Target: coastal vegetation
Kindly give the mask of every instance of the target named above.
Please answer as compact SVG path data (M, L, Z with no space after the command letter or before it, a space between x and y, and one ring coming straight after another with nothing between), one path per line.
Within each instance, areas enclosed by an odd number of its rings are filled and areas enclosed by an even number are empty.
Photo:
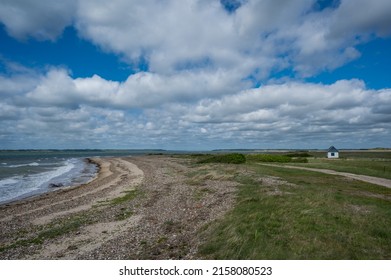
M386 178L390 178L391 162L388 153L348 152L341 160L326 160L323 154L295 153L248 154L246 164L231 178L239 183L235 207L217 223L209 224L202 229L201 234L205 241L199 249L200 258L225 259L391 259L391 235L386 229L391 227L391 189L333 175L322 174L310 171L284 168L284 164L327 169ZM257 163L277 163L282 167L262 165ZM218 169L221 177L225 166L220 165ZM227 168L226 172L232 176L232 170ZM192 177L201 177L193 172ZM210 164L209 168L218 168ZM206 173L205 168L199 172Z
M250 160L248 161L259 162L277 162L284 163L291 162L292 160L292 158L286 155L272 154L251 154L246 157Z
M246 158L243 154L237 153L232 153L228 154L224 154L210 155L202 156L204 157L197 162L199 163L220 163L237 164L241 164L246 162Z
M391 228L391 189L345 178L308 171L273 166L259 165L253 159L264 158L263 156L251 156L252 160L247 163L245 172L241 172L234 178L239 184L235 206L223 219L204 228L202 232L204 242L200 248L200 257L211 259L387 259L391 258L391 234L388 229ZM272 159L285 159L285 157L272 155ZM366 170L365 166L360 162L355 164ZM390 161L382 162L390 168ZM338 166L337 160L329 163Z
M297 166L301 166L317 168L329 169L342 172L346 172L365 175L378 177L391 179L391 159L379 158L367 158L360 157L356 158L344 158L337 160L330 160L322 158L310 158L307 164L303 165L299 164L294 164Z

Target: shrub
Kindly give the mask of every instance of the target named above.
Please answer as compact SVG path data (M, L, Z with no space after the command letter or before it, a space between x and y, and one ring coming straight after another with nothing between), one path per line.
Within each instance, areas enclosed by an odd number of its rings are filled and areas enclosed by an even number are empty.
M292 161L290 162L299 163L308 163L308 159L304 157L300 157L296 158L292 158Z
M312 157L312 155L309 155L311 154L304 152L300 152L302 153L290 153L285 155L292 158L294 157L295 158L301 157L300 158Z
M226 154L216 155L210 156L206 158L199 161L197 162L200 163L222 163L237 164L241 164L246 162L246 157L242 154L237 153L233 153L231 154Z

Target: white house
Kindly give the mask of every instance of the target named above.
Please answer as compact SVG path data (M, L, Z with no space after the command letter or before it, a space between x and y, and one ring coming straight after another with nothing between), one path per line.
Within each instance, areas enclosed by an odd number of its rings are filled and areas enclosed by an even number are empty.
M331 146L328 150L327 154L327 158L339 158L339 151L333 146Z

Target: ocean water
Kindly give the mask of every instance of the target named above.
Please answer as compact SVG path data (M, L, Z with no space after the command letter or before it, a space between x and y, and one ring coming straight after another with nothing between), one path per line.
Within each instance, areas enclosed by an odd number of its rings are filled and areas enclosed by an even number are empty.
M65 187L79 185L87 182L94 178L97 172L97 166L88 162L85 158L94 157L119 156L127 156L142 155L152 153L167 153L167 151L159 150L11 150L0 150L0 204L22 199L31 196L55 190L50 184L61 184Z
M9 153L6 155L0 151L0 204L16 200L57 189L50 186L50 184L62 184L64 187L82 184L91 180L96 174L97 170L97 166L86 161L85 157L75 157L62 154L54 155L56 154L19 152Z

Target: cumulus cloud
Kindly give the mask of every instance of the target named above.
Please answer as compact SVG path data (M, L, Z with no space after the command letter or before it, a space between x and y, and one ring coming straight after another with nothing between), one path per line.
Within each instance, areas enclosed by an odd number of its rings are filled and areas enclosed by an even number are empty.
M376 132L382 132L378 135L380 139L390 133L391 110L389 106L384 107L384 101L391 99L391 90L376 91L367 89L362 81L354 80L342 80L330 85L298 83L294 82L282 85L272 85L246 91L218 100L205 101L200 103L194 108L189 109L183 119L211 128L217 133L227 134L238 142L247 137L254 137L260 142L278 142L285 139L287 143L294 141L308 141L302 146L314 144L312 141L320 141L322 136L324 140L349 143L349 138L354 137L364 141L365 137L376 138Z
M74 24L81 36L99 46L104 50L119 54L136 69L142 64L146 64L150 72L167 75L180 71L234 69L241 73L243 78L251 75L258 80L266 80L273 72L291 69L299 76L309 76L325 69L334 69L356 58L361 54L354 47L374 36L385 36L391 33L391 21L389 15L391 11L390 1L384 0L365 1L341 0L340 4L321 9L313 8L318 6L316 0L281 1L263 0L218 1L191 0L175 1L177 0L110 1L99 0L45 1L34 2L23 0L7 1L0 3L0 21L4 23L9 34L17 38L32 36L37 38L54 40L67 25Z
M231 51L230 46L235 43L232 34L235 32L231 18L224 10L218 1L197 1L193 0L179 1L158 1L154 0L140 1L119 1L114 3L105 1L87 1L80 2L77 24L78 29L82 35L105 49L124 54L131 63L143 57L148 60L150 70L154 72L169 73L187 66L194 67L206 65L213 66L213 64L230 63L224 59L229 57Z
M66 70L54 68L40 78L40 82L34 87L30 88L25 96L25 101L38 106L50 106L77 107L78 104L87 103L94 106L122 108L144 108L158 106L173 102L194 102L206 97L216 97L235 93L245 86L250 87L249 82L241 82L236 72L230 72L218 71L210 73L201 71L199 72L186 72L176 75L161 75L148 72L140 72L130 76L123 82L119 82L106 80L96 75L88 78L79 78L73 79ZM15 84L8 81L7 82L11 87Z
M351 37L355 35L363 36L373 33L379 36L386 36L391 34L391 19L390 15L391 9L391 2L386 0L364 1L366 0L344 0L332 16L329 33L329 37Z
M255 73L257 79L265 79L274 71L292 69L300 76L308 76L325 69L334 69L356 58L360 55L355 46L365 41L372 34L383 36L389 33L391 27L389 17L391 10L388 0L361 1L342 0L340 4L322 10L314 9L315 1L311 0L289 1L257 1L253 0L243 1L223 1L224 6L218 1L201 1L197 0L177 1L163 1L149 0L140 2L136 1L122 1L113 3L102 0L97 6L96 1L82 1L79 6L77 20L77 28L82 35L107 50L122 54L131 62L137 64L141 58L148 62L151 71L159 73L172 73L179 70L201 67L211 69L222 68L229 69L236 68L240 70L244 77ZM227 13L223 6L233 7L234 13Z
M72 78L64 69L52 69L40 78L38 84L32 86L29 90L1 100L0 105L1 132L0 137L4 145L8 142L17 143L42 139L67 147L72 144L81 147L104 147L108 145L112 147L160 147L165 142L165 148L247 147L311 147L317 147L326 141L344 145L349 144L353 136L357 141L357 147L366 143L378 143L376 139L384 139L390 136L391 126L391 89L373 90L367 89L364 82L359 80L341 80L329 85L298 82L293 81L283 84L266 85L257 89L238 90L231 95L217 94L196 95L196 99L188 100L188 96L192 91L178 82L167 83L166 80L147 73L136 74L123 83L109 81L97 76L86 78ZM10 85L19 83L16 77L0 77ZM167 91L173 91L174 96L167 100L163 99L158 95L169 96Z
M65 27L71 24L75 13L76 5L76 0L58 1L45 0L37 1L15 0L5 0L0 2L0 21L3 22L6 27L7 32L12 36L19 39L24 39L29 36L31 36L41 40L55 40L62 32Z

